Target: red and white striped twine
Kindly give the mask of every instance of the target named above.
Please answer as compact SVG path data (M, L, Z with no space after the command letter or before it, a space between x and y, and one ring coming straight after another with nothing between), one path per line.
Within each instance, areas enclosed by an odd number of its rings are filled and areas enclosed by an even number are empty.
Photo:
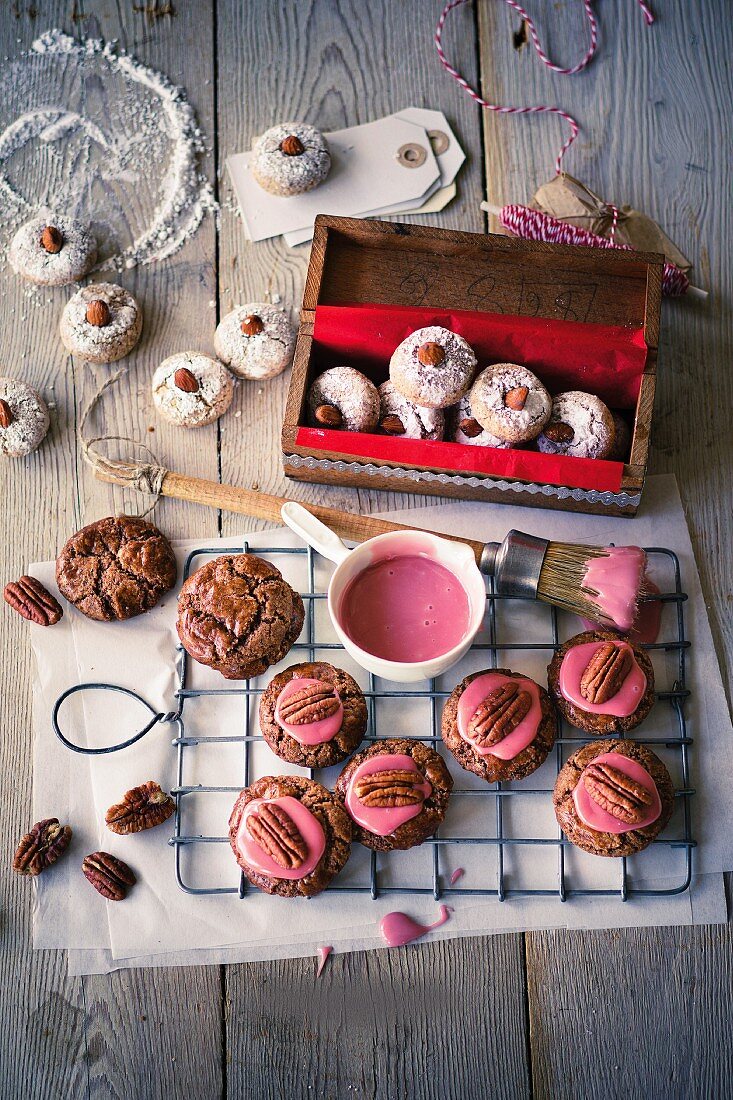
M449 0L440 15L434 37L436 49L442 65L469 95L483 108L497 113L516 114L550 113L561 117L570 127L570 135L560 149L556 161L556 173L560 174L563 157L579 133L579 124L571 115L557 106L543 105L519 107L496 105L485 100L447 60L442 45L442 34L447 17L452 10L469 0ZM533 21L526 11L516 0L504 0L508 5L520 15L529 30L535 50L543 63L553 71L565 75L573 75L585 69L596 53L598 38L597 22L592 11L591 0L582 0L590 28L590 44L584 57L574 66L567 68L555 64L544 51ZM648 26L653 23L654 17L648 5L642 0L637 0ZM614 219L612 234L616 224Z

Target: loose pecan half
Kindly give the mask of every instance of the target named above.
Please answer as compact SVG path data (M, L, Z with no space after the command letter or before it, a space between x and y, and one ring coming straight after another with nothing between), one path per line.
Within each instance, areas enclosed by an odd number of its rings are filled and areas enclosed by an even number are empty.
M585 768L582 778L586 789L591 798L604 810L619 820L632 825L640 821L653 800L652 794L644 787L618 769L604 762L599 764L593 762Z
M309 685L290 695L280 706L280 715L283 720L293 725L309 724L330 717L338 711L340 703L335 690L331 684L320 681Z
M258 845L283 869L296 869L304 863L308 853L307 845L296 824L284 808L279 804L265 802L247 817L247 827L250 834Z
M50 818L38 822L32 827L31 831L23 836L15 852L12 866L14 871L24 875L37 876L54 863L65 851L72 837L71 826L61 826L57 818Z
M16 582L9 583L5 586L3 594L6 601L13 609L26 619L42 626L54 625L62 618L63 611L60 605L53 595L35 578L25 575Z
M617 694L632 668L633 660L631 650L626 646L617 646L610 642L598 646L580 679L580 692L583 698L593 704L603 704Z
M175 803L171 796L164 792L157 782L149 781L126 792L121 802L110 807L105 816L106 824L111 831L121 835L134 833L157 826L169 818L175 810Z
M424 795L419 785L423 782L421 774L405 769L392 769L364 775L355 783L355 792L358 799L365 806L379 808L392 808L418 804L424 801Z
M124 900L127 895L128 888L135 884L136 878L133 872L123 861L108 853L98 851L86 856L82 863L82 870L85 876L94 888L104 897L113 901Z
M529 692L521 689L518 683L510 681L493 690L483 701L472 716L468 726L468 734L478 747L484 748L498 743L516 728L529 712L532 704L532 698Z

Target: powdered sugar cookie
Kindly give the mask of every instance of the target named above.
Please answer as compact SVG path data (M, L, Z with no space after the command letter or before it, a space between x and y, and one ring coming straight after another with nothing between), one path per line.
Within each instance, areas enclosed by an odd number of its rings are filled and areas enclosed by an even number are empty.
M502 449L510 449L512 444L495 436L481 425L473 415L470 402L470 393L463 397L459 403L448 410L446 440L463 444L490 447Z
M410 401L397 391L392 382L388 380L379 387L380 403L380 417L379 426L384 433L389 435L415 439L442 440L445 426L445 415L442 409L431 409L422 407Z
M397 391L414 403L426 408L446 408L455 403L466 393L473 379L477 364L476 356L468 343L459 335L439 326L430 326L411 333L395 350L390 360L390 378Z
M529 441L537 437L549 418L551 407L551 399L547 390L531 371L520 365L509 363L499 363L488 367L479 375L470 392L470 401L474 416L481 425L494 435L511 444L517 444Z
M153 399L157 410L165 419L174 424L193 429L210 423L227 411L231 403L233 394L233 379L223 365L206 354L194 351L176 353L164 360L154 373L152 384Z
M9 253L10 263L18 274L33 283L45 285L64 285L78 280L88 272L96 261L97 245L87 225L68 217L54 215L53 218L37 217L21 226L11 241Z
M265 190L275 195L288 196L299 194L310 190L324 181L329 173L331 162L330 154L324 137L315 127L301 123L284 123L267 130L253 145L251 167L255 179Z
M326 370L311 385L308 395L308 420L311 426L369 433L376 431L380 412L380 401L378 389L369 379L355 368L341 366Z
M622 461L629 461L631 443L631 430L626 420L617 413L612 411L615 432L613 449L608 457L613 460Z
M38 393L25 383L16 379L4 377L0 379L0 454L10 457L23 457L36 450L48 432L50 421L48 408Z
M609 457L613 448L615 433L613 417L609 409L597 396L579 391L568 391L554 397L550 419L537 441L540 450L544 453L601 459Z
M109 363L119 360L130 352L138 341L142 328L142 314L137 302L123 287L109 283L89 284L77 292L64 307L60 324L60 333L62 341L69 352L95 363Z
M296 332L288 316L283 310L267 303L253 303L242 306L238 306L224 317L217 327L214 338L214 349L219 358L238 378L262 380L276 376L286 369L291 362L295 346Z

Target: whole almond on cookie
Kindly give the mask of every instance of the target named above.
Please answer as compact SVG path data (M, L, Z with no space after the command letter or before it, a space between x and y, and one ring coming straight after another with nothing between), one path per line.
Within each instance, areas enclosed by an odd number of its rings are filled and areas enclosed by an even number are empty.
M280 143L280 149L286 156L297 156L302 155L305 151L305 147L296 135L289 135Z
M41 235L41 243L46 252L50 254L57 254L62 248L64 241L63 236L59 229L54 226L46 226Z
M96 327L104 327L109 323L111 315L108 304L101 299L94 299L88 305L86 311L86 318L87 322Z
M418 349L417 354L417 358L420 363L425 366L439 366L445 359L445 350L441 345L435 342L428 342L421 345Z
M557 421L547 425L543 431L544 436L552 442L558 444L570 443L573 439L575 434L573 428L569 425L561 421Z
M7 429L13 421L13 415L9 405L5 400L0 399L0 428Z
M183 367L176 370L173 379L175 387L183 392L190 393L196 393L200 389L199 384L195 376L188 368Z
M475 438L484 431L482 425L473 417L461 420L459 424L460 431L468 438Z
M261 317L257 315L249 315L243 319L240 326L242 333L247 336L259 335L264 329L264 323Z
M504 398L504 402L507 407L515 411L520 411L524 409L529 392L528 386L518 386L508 391Z
M342 415L338 408L332 405L326 404L322 404L316 408L314 415L317 422L325 427L334 428L339 428L343 421Z
M399 416L392 414L387 414L380 422L380 426L385 433L393 436L405 434L405 428Z

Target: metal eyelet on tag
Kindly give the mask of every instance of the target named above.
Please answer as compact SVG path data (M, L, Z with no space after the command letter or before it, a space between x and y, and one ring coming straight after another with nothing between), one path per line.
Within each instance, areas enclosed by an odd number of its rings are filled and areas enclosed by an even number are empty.
M405 167L412 168L416 168L422 166L425 162L427 158L427 151L420 145L413 143L407 143L399 148L397 154L398 162Z
M431 142L432 150L435 156L439 156L447 150L450 144L448 136L442 130L428 130L427 134Z

